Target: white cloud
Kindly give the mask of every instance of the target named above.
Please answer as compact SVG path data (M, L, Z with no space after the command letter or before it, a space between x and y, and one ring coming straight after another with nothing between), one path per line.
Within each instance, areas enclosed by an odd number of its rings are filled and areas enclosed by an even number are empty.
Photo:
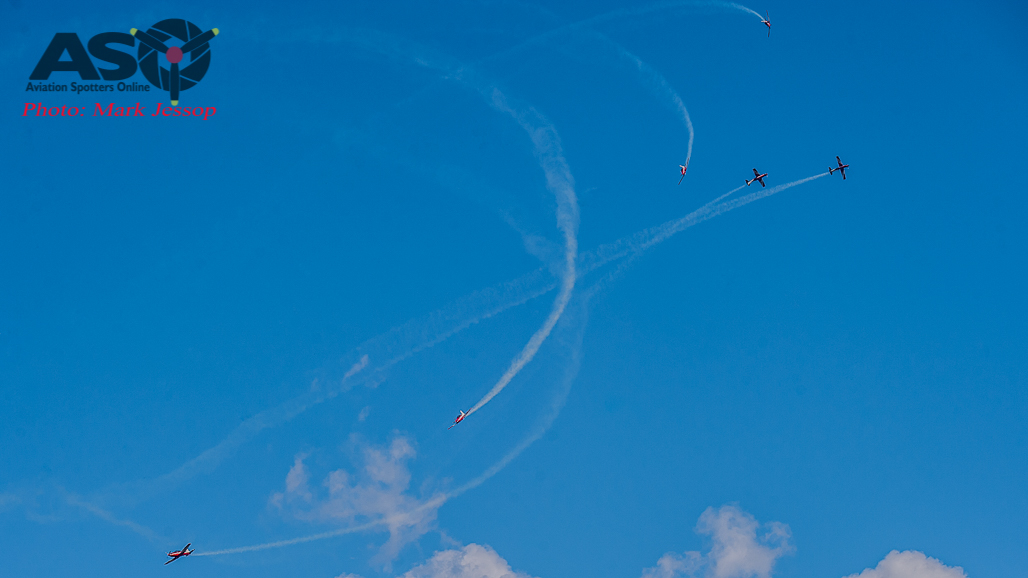
M307 486L309 475L302 461L306 456L304 453L295 457L294 465L287 474L286 481L286 490L291 493L298 494L306 501L311 501L312 496Z
M900 552L893 549L874 569L868 568L858 574L852 574L846 578L968 578L961 567L950 567L943 564L938 559L927 557L924 553L916 551L908 551Z
M656 566L643 571L642 578L675 578L679 576L692 576L701 568L704 562L702 555L698 552L686 552L683 556L673 552L669 552L659 559Z
M734 506L723 506L718 510L709 507L701 516L696 529L698 533L713 536L713 545L707 557L711 575L717 578L768 578L777 559L793 550L789 542L791 535L788 525L777 522L765 524L763 534L758 538L759 523L753 516Z
M513 571L507 562L488 546L482 546L475 544L471 544L459 550L449 550L438 552L425 563L412 569L400 578L532 578L528 574Z
M667 553L659 559L656 566L643 571L642 578L672 578L697 576L701 571L707 576L713 578L770 578L774 565L778 558L794 550L789 541L791 534L788 526L778 522L772 522L762 525L750 514L734 506L727 505L717 509L709 508L700 516L696 529L698 534L711 536L712 541L710 549L705 555L699 552Z
M408 494L411 476L406 463L416 455L413 444L404 436L396 436L388 446L363 446L359 448L364 466L353 473L341 469L330 472L323 482L324 492L317 492L309 486L310 474L304 462L306 455L299 454L286 477L286 491L273 494L269 501L271 505L298 519L313 522L335 522L347 527L379 522L380 527L389 531L390 537L371 562L388 570L391 562L403 547L419 538L430 530L436 518L437 509L443 503L442 494L436 494L423 500Z

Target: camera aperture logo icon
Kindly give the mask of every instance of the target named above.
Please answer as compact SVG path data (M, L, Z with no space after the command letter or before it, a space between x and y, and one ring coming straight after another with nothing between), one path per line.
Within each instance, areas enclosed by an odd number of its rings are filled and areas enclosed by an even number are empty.
M172 106L178 106L180 91L187 90L201 81L209 68L211 57L210 40L219 34L219 30L214 28L205 32L197 25L183 19L167 19L154 24L146 32L134 28L129 31L139 42L137 56L140 70L149 82L160 89L169 91ZM183 61L188 53L188 63L182 66Z

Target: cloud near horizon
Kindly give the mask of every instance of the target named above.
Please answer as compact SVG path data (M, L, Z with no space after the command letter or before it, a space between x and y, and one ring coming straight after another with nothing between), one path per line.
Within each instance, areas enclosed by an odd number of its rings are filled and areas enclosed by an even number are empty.
M718 509L708 508L700 517L695 530L699 534L712 537L708 553L691 551L680 554L671 551L662 556L654 567L644 569L641 578L771 578L776 561L782 556L794 552L796 548L790 543L791 533L789 527L779 522L760 523L750 514L733 505L725 505ZM893 550L874 568L869 568L843 578L968 578L961 567L951 567L918 551L900 551Z
M957 566L953 567L947 566L937 559L926 556L923 552L915 551L907 551L901 552L893 550L874 568L868 568L857 574L850 575L845 578L968 578L961 567Z
M668 553L661 557L656 566L644 571L643 578L675 578L681 576L759 576L768 560L783 544L773 548L759 543L756 532L752 534L748 531L756 521L748 514L730 505L716 511L710 508L704 514L710 514L707 521L715 523L712 548L706 555L694 551L682 554ZM532 578L529 574L514 571L506 560L490 547L472 543L462 548L436 552L429 560L405 573L398 578ZM893 550L873 569L850 575L844 578L968 578L962 568L946 566L938 560L916 551L901 552ZM773 523L765 525L770 533L780 532L781 525ZM705 524L702 516L697 529L701 534ZM362 578L353 574L344 574L338 578ZM768 568L767 575L771 575L772 568ZM733 557L723 557L730 552Z
M501 557L489 546L482 546L472 543L460 549L454 549L437 552L429 560L405 573L401 578L533 578L525 573L513 571L507 561Z
M701 514L695 530L698 534L710 536L712 541L710 549L706 554L694 551L681 554L670 552L660 558L656 566L643 571L642 578L666 578L693 577L701 574L713 578L770 578L774 565L778 558L795 551L790 542L791 534L788 526L779 522L772 522L762 525L751 515L735 506L726 505L716 510L711 506Z

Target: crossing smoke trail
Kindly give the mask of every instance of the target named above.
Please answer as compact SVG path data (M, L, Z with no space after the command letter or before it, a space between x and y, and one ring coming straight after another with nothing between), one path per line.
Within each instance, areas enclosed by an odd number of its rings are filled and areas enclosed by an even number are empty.
M285 540L235 548L204 552L198 552L193 555L210 556L244 553L283 547L361 532L383 526L400 523L408 519L421 519L416 515L428 509L441 507L448 501L477 487L501 471L544 434L556 418L562 408L579 363L577 345L572 350L572 362L566 374L564 387L554 400L549 411L529 435L481 474L451 492L434 497L410 511L351 527ZM629 255L636 256L680 232L704 221L799 185L827 176L826 172L755 192L731 201L717 203L743 187L733 189L685 216L644 230L600 247L588 257L589 264L578 267L579 276L583 276L610 262ZM614 277L610 276L597 282L577 299L576 315L583 315L581 325L584 330L585 307L592 296Z
M578 208L570 172L560 152L559 138L551 126L540 129L528 122L528 115L511 110L498 90L493 90L493 105L513 116L531 136L542 161L548 163L547 174L548 187L558 196L558 225L565 234L565 271L560 283L560 291L547 319L532 337L491 390L467 414L474 413L499 393L534 356L552 330L570 300L576 278ZM309 408L354 386L347 381L353 373L347 373L339 385L319 395L304 395L251 418L239 426L223 441L177 469L155 480L147 494L152 495L158 488L177 484L201 472L213 469L229 452L265 429L284 422ZM553 290L554 284L542 281L538 271L510 283L521 284L522 291L513 290L507 299L501 300L485 311L454 322L451 326L431 336L423 335L419 343L410 345L371 371L363 383L374 387L384 379L383 371L416 353L440 342L483 319ZM694 129L687 109L679 96L661 75L636 56L619 45L603 37L617 49L620 55L633 63L657 93L664 97L681 116L689 132L686 166L691 159L694 139ZM736 3L713 1L686 1L661 3L635 9L611 12L560 28L522 43L517 49L559 32L619 18L674 8L697 6L729 7L761 16L754 11ZM583 274L624 254L620 253L594 262L583 270ZM437 65L424 58L417 58L418 63L433 68L453 71L453 66ZM369 357L366 353L354 368L358 372L367 365ZM361 42L381 50L384 45L377 36L374 43L365 40ZM705 205L700 211L735 191L733 190ZM545 154L554 153L554 144L557 155L546 160ZM546 142L545 136L551 132L552 141ZM464 80L459 72L455 79ZM597 251L602 255L604 246Z
M547 293L557 287L540 269L520 278L489 289L476 292L422 318L414 320L366 342L357 350L370 352L378 358L386 359L365 372L366 376L359 380L354 379L368 362L366 353L332 389L316 394L304 394L277 407L263 412L243 422L221 442L176 469L153 480L130 485L136 488L134 499L143 499L183 482L198 474L211 470L234 449L255 436L262 430L285 422L306 409L356 385L371 385L384 379L384 373L391 366L481 321ZM715 216L711 211L716 209L720 213L786 189L826 175L822 174L753 193L737 200L740 204L727 208L711 209L715 204L745 187L740 186L718 197L684 217L645 230L581 254L576 268L578 279L612 261L631 255L633 260L647 248L694 224ZM624 270L630 264L625 262L613 276Z
M492 390L469 411L469 415L482 407L503 389L534 356L559 318L570 297L576 276L574 272L575 260L566 250L565 274L561 282L561 292L542 327L535 333ZM192 477L200 463L209 462L274 424L284 422L313 404L293 400L286 405L303 407L297 411L290 411L279 408L270 412L285 416L270 420L262 414L248 420L221 443L173 472L164 476L159 480L167 481ZM689 113L677 92L669 85L665 78L635 55L603 35L598 36L612 45L620 56L632 62L654 90L679 113L688 130L688 143L685 165L690 163L694 140L694 129ZM435 337L424 339L425 343L413 346L376 369L378 373L423 349L440 342L486 317L552 290L552 284L537 283L538 289L523 298L516 297L494 311L472 317L458 326ZM416 58L420 65L451 73L450 79L464 81L471 76L470 71L436 55ZM397 54L395 46L379 35L364 33L351 40L385 54ZM559 227L565 232L566 248L571 248L567 241L568 223L574 231L577 227L577 202L574 198L573 183L563 158L556 165L562 164L568 175L566 179L574 206L573 211L564 211L571 220L561 226L562 215L558 214ZM610 13L559 29L555 32L614 18L618 13ZM637 14L691 4L686 3L666 3L638 10ZM510 114L517 114L503 103L499 108ZM529 131L535 141L535 132L522 122L522 127ZM702 4L739 6L732 3L715 3ZM553 181L548 173L548 183L552 189ZM530 44L537 39L531 39L521 45ZM498 102L494 93L494 107ZM556 143L559 152L559 137ZM578 252L576 240L574 250Z
M558 196L558 225L565 234L565 270L561 280L561 291L542 327L535 333L491 391L469 411L468 415L478 410L499 393L534 356L559 320L570 300L577 278L611 261L630 254L634 257L686 228L757 200L828 174L824 173L761 191L719 205L715 204L743 187L733 189L686 216L643 231L633 236L599 248L591 255L583 255L587 264L576 272L577 241L576 237L578 213L571 176L560 150L559 140L551 127L541 129L528 120L530 116L542 117L533 111L531 116L510 109L501 93L493 89L493 106L512 115L531 136L547 176L548 187ZM480 485L498 473L546 432L558 414L566 397L566 392L554 405L550 414L538 428L482 474L448 494L431 499L412 511L351 527L292 539L251 546L201 553L195 555L207 556L248 552L281 547L365 531L379 526L399 523L426 509L440 507L451 498L456 497ZM691 158L693 135L692 122L681 100L660 76L627 50L622 49L622 55L633 60L641 73L647 73L658 88L665 89L681 112L690 134L687 158ZM616 17L675 7L709 5L735 8L760 16L756 12L738 4L726 2L671 2L640 10L610 13L584 22L579 25ZM574 375L569 372L567 389ZM577 352L573 364L577 373ZM463 75L461 70L454 78L461 79Z

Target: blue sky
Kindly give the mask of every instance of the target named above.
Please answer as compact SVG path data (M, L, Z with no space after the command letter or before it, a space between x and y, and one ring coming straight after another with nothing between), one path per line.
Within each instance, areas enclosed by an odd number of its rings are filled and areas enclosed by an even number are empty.
M0 204L0 522L7 571L19 576L287 576L760 578L781 577L942 578L1017 576L1028 564L1028 408L1025 197L1028 68L1023 5L1013 2L746 4L771 16L772 36L753 14L723 3L316 3L299 8L249 3L35 3L7 0L0 8L8 32L0 41L2 190ZM216 106L213 119L22 117L25 102L94 107L96 102L167 106L167 94L25 93L28 76L56 31L94 34L147 27L167 17L219 28L207 78L181 95L184 106ZM711 206L707 203L741 185L755 167L769 174L763 199L745 187ZM676 186L691 136L673 95L683 102L696 134L688 175ZM503 380L510 383L457 428L445 428ZM200 553L163 569L164 553L188 542ZM837 154L853 168L787 188L779 187L824 172ZM52 82L79 81L74 72L55 72Z

